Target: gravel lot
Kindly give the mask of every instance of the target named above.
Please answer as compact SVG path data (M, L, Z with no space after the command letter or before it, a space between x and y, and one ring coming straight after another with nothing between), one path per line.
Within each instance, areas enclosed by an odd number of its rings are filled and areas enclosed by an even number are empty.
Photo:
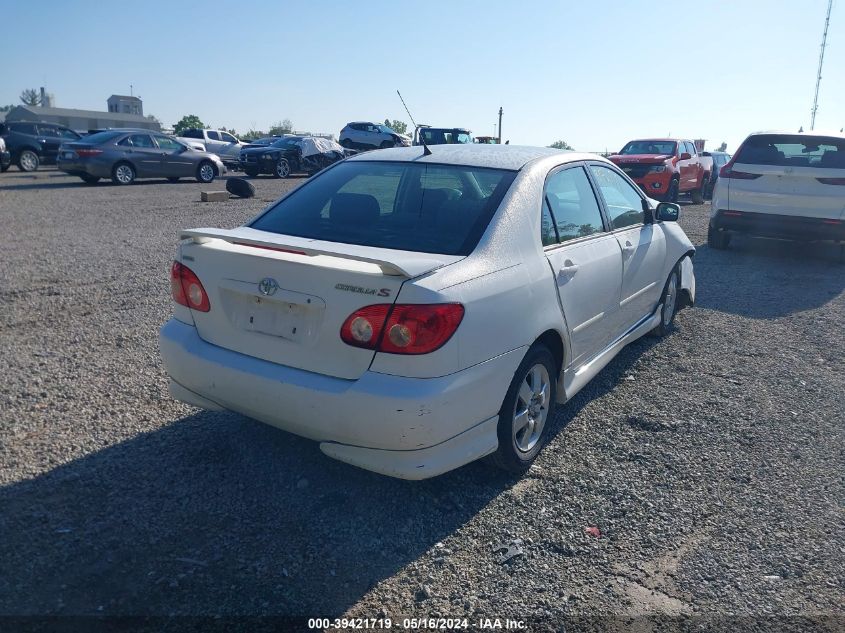
M700 247L697 255L698 305L679 314L676 332L659 343L647 338L630 346L573 401L558 410L556 435L527 476L514 481L479 462L425 483L393 480L330 460L312 443L233 414L205 412L171 401L157 347L157 329L170 315L168 270L180 227L238 225L302 180L256 179L256 199L201 204L199 183L143 182L123 189L106 183L92 188L55 171L21 174L12 168L0 180L0 614L188 615L423 616L511 617L552 628L565 617L650 615L755 616L740 622L836 630L845 622L845 441L845 270L831 249L738 239L727 253ZM705 242L708 206L684 206L681 223L697 246ZM521 553L500 565L495 547L515 544Z

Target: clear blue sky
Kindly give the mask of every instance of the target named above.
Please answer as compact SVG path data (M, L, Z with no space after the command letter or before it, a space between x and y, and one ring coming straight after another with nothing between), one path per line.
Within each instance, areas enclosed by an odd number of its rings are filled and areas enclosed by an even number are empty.
M503 136L514 144L546 145L561 138L581 150L617 149L630 138L662 134L707 139L709 148L725 140L732 151L748 132L763 129L808 127L827 0L606 1L404 1L222 2L145 1L131 4L49 0L33 3L0 0L3 34L0 38L0 104L16 103L23 88L46 86L61 107L105 110L109 94L128 94L130 83L144 101L144 110L172 126L183 114L196 113L207 125L264 130L286 117L299 129L337 133L346 122L356 120L408 119L395 93L400 89L418 122L469 127L476 134L493 134L499 106L504 107ZM839 129L845 125L845 2L836 0L832 14L816 128Z

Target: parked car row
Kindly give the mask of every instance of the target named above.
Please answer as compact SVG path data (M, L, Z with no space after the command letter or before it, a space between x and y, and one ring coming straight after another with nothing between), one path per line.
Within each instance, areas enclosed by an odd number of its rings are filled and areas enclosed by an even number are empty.
M196 150L170 136L142 129L113 129L100 132L63 144L58 154L56 164L59 169L69 174L80 177L85 183L94 184L104 178L109 178L118 185L129 185L139 178L156 178L165 177L173 183L184 177L191 177L202 183L210 183L219 175L226 173L226 167L217 155L208 152Z

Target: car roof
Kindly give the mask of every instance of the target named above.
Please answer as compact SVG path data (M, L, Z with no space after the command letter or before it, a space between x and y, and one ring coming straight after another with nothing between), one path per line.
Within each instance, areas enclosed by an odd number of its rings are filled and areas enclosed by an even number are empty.
M506 145L466 144L430 145L431 155L424 155L424 148L420 146L396 148L372 151L350 157L348 161L389 161L474 166L513 170L519 170L529 162L558 154L567 159L560 162L570 162L582 160L605 160L597 155L579 152L571 152L543 147Z
M797 132L793 130L765 130L751 133L747 136L770 135L807 136L811 137L816 136L831 137L845 139L845 135L842 131L818 130L801 131Z

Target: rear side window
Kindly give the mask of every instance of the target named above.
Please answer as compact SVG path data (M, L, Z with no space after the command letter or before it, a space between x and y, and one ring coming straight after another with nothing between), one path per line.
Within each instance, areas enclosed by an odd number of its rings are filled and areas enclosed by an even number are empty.
M271 208L249 226L255 229L313 239L402 250L455 255L466 255L472 252L516 174L512 171L462 166L396 162L353 161L341 163L306 183Z
M582 166L562 170L554 173L547 179L545 193L546 202L550 208L560 242L576 239L604 231L601 212L588 178Z
M772 135L758 135L750 137L745 141L735 156L735 163L782 166L831 168L845 169L845 140L832 137L797 135Z
M35 124L29 123L16 123L11 125L10 124L10 129L14 132L31 135L36 135L36 129Z
M208 131L207 134L208 138L212 139L213 140L220 140L218 132L214 131Z

